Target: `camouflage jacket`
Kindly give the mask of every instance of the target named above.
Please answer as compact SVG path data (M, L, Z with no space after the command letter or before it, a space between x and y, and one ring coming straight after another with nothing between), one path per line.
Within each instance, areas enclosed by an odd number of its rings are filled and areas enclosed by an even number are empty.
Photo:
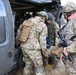
M52 46L53 45L58 45L59 41L59 39L58 41L59 37L57 33L59 30L59 26L54 20L52 23L47 25L48 29L48 34L50 37Z
M76 18L75 18L71 20L70 20L65 27L61 32L62 35L64 35L64 38L68 45L67 50L70 52L76 52L76 38L74 38L74 41L71 41L70 38L74 36L75 34L76 36Z
M32 27L32 28L29 35L27 40L26 43L21 43L21 47L23 47L27 49L46 49L46 41L47 31L47 27L41 18L36 16L36 17L29 19L30 20L36 24Z

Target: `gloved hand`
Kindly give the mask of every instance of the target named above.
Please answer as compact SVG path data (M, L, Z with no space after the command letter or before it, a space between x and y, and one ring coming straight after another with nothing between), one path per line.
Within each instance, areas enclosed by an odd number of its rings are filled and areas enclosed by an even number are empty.
M63 47L57 47L51 51L51 55L52 54L56 55L60 57L63 50Z

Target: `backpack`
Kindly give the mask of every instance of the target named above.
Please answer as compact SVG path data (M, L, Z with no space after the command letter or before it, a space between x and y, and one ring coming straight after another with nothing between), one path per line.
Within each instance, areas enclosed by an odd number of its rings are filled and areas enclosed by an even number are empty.
M31 29L33 25L34 25L36 24L31 21L27 20L28 21L24 21L22 24L22 26L18 40L22 43L25 43L27 40Z

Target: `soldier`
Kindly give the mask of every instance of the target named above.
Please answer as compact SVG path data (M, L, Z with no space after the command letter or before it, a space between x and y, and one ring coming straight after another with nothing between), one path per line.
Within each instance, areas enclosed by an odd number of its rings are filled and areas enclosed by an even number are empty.
M65 39L67 43L69 46L67 48L68 53L69 52L73 52L71 53L75 52L76 52L76 51L75 47L76 48L75 44L76 45L75 41L76 42L76 37L74 37L71 41L70 38L73 38L71 37L76 36L76 17L75 17L69 21L68 22L68 23L64 29L62 31L62 35L63 33L65 35ZM65 12L68 17L75 13L76 9L76 7L74 3L70 2L68 2L64 7L63 11ZM72 41L73 39L74 41Z
M57 33L59 30L60 29L59 26L55 21L55 19L53 15L49 12L48 13L48 17L47 24L48 30L48 34L50 37L51 42L51 46L58 46L59 42L59 37Z
M66 62L68 66L68 67L67 71L69 68L69 72L73 74L71 75L75 75L74 74L76 75L76 66L75 67L76 63L76 17L75 17L69 21L68 22L66 26L62 29L61 34L65 35L64 36L64 38L68 46L65 48L68 52L72 54L74 61L72 65L71 65ZM64 6L63 10L66 14L68 17L75 13L76 11L76 5L74 3L70 2L69 2ZM68 54L64 52L67 57L68 55Z
M36 14L38 15L33 18L28 19L37 25L35 25L33 26L30 31L27 41L25 43L21 43L21 47L23 54L24 58L23 56L23 61L25 62L25 66L23 71L23 75L31 75L31 72L32 68L31 70L32 64L33 64L35 68L35 71L36 75L45 75L44 70L42 58L41 52L42 50L42 52L45 57L49 57L49 54L46 47L46 41L47 31L47 27L44 22L45 22L46 19L48 19L48 16L46 12L43 11L39 12Z
M23 71L23 75L31 75L32 65L33 64L35 68L35 71L36 75L45 75L44 70L42 56L43 53L44 56L48 58L50 54L51 53L47 50L46 45L46 40L47 34L48 30L47 32L47 27L44 22L46 22L44 21L48 19L48 16L46 12L43 11L39 12L36 14L38 15L33 18L28 19L28 20L33 22L34 23L36 24L34 25L33 26L30 31L27 41L25 43L21 43L21 49L23 53L23 57L24 55L23 60L25 62L25 66ZM21 25L18 30L18 33L16 34L18 34L16 39L18 39L19 36L22 29L22 25ZM54 54L56 53L54 52L53 52ZM26 22L28 21L23 21ZM26 35L25 33L24 35ZM42 54L40 53L42 52Z
M48 14L48 19L46 23L48 28L48 36L50 36L51 43L51 47L47 50L51 51L51 54L56 54L54 55L60 56L63 49L63 47L61 47L59 48L58 46L60 39L58 34L57 33L59 30L60 29L58 24L57 23L56 21L55 23L55 18L50 12L46 13Z

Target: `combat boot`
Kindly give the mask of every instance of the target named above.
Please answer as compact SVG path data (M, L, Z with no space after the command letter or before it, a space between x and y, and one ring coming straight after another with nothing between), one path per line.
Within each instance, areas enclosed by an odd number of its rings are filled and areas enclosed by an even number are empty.
M58 48L60 47L55 48L55 49L51 51L51 53L60 57L61 54L63 50L63 47Z

